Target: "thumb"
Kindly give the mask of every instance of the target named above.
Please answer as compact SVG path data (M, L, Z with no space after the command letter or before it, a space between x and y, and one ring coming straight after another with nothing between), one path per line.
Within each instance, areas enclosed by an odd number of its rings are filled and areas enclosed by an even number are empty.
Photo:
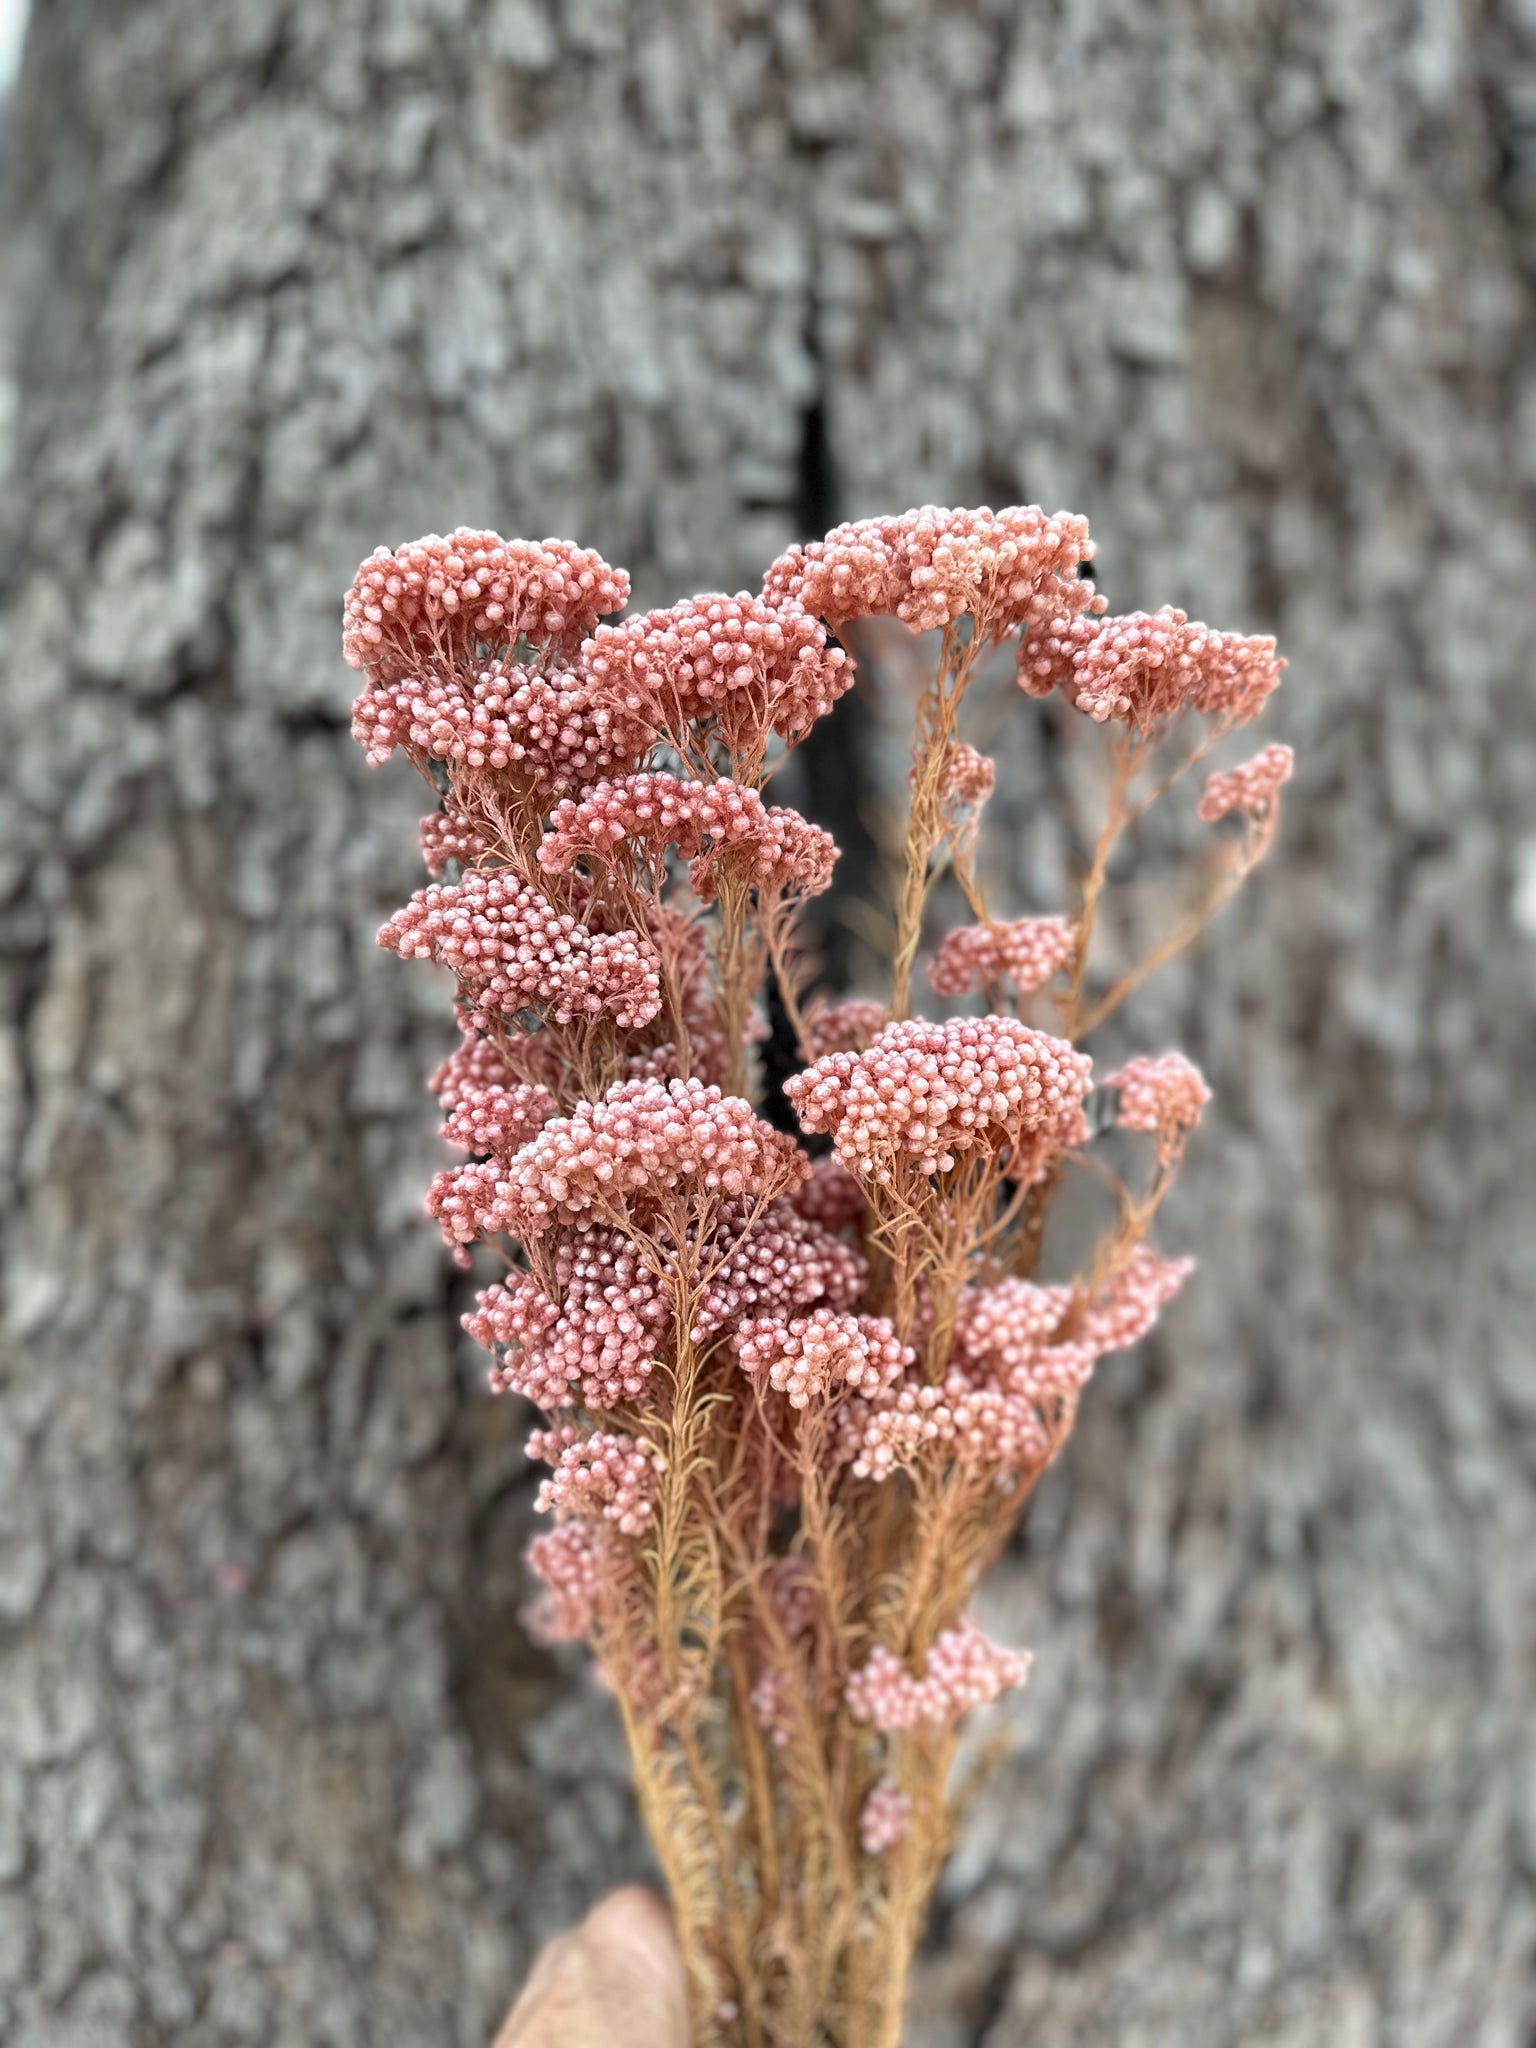
M559 1937L542 1951L521 1994L495 2042L494 2048L687 2048L689 2036L685 1977L669 1913L653 1892L629 1886L601 1901L576 1931Z

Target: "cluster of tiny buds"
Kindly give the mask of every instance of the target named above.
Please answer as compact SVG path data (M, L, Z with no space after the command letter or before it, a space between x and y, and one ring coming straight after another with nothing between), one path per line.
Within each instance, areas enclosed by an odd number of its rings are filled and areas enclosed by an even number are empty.
M925 1174L948 1172L963 1153L996 1154L1018 1144L1024 1134L1052 1132L1078 1114L1091 1077L1091 1061L1068 1044L1007 1017L988 1016L978 1019L910 1020L887 1027L865 1052L827 1054L784 1086L805 1130L830 1133L838 1158L861 1178L887 1183L899 1163Z
M1214 823L1235 812L1259 818L1269 811L1281 787L1290 779L1294 764L1293 749L1281 743L1272 743L1248 760L1227 771L1216 771L1207 777L1197 814L1203 822Z
M1228 724L1245 723L1255 717L1277 684L1283 666L1271 637L1227 634L1194 621L1172 606L1110 618L1085 612L1056 625L1032 628L1021 649L1018 681L1032 695L1044 695L1059 687L1094 721L1122 720L1145 733L1189 707Z
M598 629L582 651L590 674L611 703L676 738L689 726L712 725L733 755L759 753L770 731L788 740L800 737L853 684L854 666L844 649L829 646L823 626L793 601L778 603L741 593L735 596L707 595Z
M922 1677L914 1677L903 1661L887 1647L876 1647L863 1667L849 1678L844 1699L853 1718L888 1733L924 1725L952 1725L971 1709L987 1704L1026 1681L1031 1661L1029 1653L1009 1651L994 1643L970 1620L940 1632L926 1656Z
M1011 982L1020 996L1032 993L1073 962L1077 943L1075 931L1066 919L1054 915L1002 923L990 921L957 928L946 935L928 968L928 980L936 993L949 998Z
M429 959L451 968L479 1017L488 1022L538 1008L560 1025L609 1013L621 1028L640 1028L658 1013L661 1003L659 960L648 940L634 931L597 932L510 873L470 869L458 883L434 884L418 892L380 928L378 943L405 958Z
M886 1027L890 1020L888 1007L877 999L853 996L815 1010L808 1023L806 1050L812 1061L832 1053L864 1051Z
M905 1836L911 1820L911 1802L889 1775L884 1775L873 1787L862 1808L859 1826L861 1845L868 1856L879 1856L894 1848Z
M837 851L830 835L789 808L765 806L758 792L723 778L710 783L689 782L663 771L600 782L577 799L567 799L557 805L537 855L546 871L564 874L578 859L601 865L642 863L659 881L667 851L674 848L691 863L690 878L701 902L713 901L718 871L729 868L761 890L813 895L829 886Z
M461 527L448 537L430 535L392 550L382 545L362 563L344 601L343 653L353 668L420 667L474 645L507 645L522 637L537 643L567 643L592 630L600 616L622 609L629 595L629 577L594 553L563 540L505 541L496 533Z
M464 1091L442 1126L443 1139L474 1154L509 1154L530 1141L558 1111L558 1103L549 1090L537 1083L514 1081L508 1085L492 1084L481 1089Z
M450 861L466 868L480 860L492 850L490 841L480 828L452 806L446 806L421 820L418 830L419 842L425 867L431 876L440 880Z
M571 1519L531 1540L526 1552L528 1565L542 1586L542 1595L524 1614L525 1624L534 1640L546 1644L588 1640L622 1565L616 1554L622 1547L605 1524Z
M628 1434L599 1431L585 1434L573 1424L567 1423L533 1431L527 1443L528 1456L553 1465L553 1474L541 1484L535 1505L540 1512L553 1512L559 1520L580 1519L606 1521L628 1536L641 1536L653 1519L657 1475L665 1466L661 1454Z
M870 1394L894 1383L914 1360L914 1353L902 1342L886 1318L840 1313L824 1307L788 1321L764 1317L742 1322L734 1340L740 1362L750 1374L765 1374L770 1387L786 1396L791 1408L806 1409L814 1397L827 1395L837 1386Z
M996 763L967 742L956 742L951 744L945 756L937 791L940 802L952 811L979 810L987 801L995 789Z
M769 568L763 592L774 602L795 602L832 625L875 615L895 615L915 632L944 627L969 613L978 632L999 635L1022 624L1043 585L1073 583L1092 552L1085 521L1067 512L1048 516L1037 506L965 510L925 506L896 517L866 519L836 527L823 540L790 549Z
M692 1078L686 1081L635 1080L618 1083L597 1103L580 1103L569 1117L557 1118L507 1164L502 1200L507 1226L527 1244L555 1221L578 1223L609 1213L634 1222L671 1190L682 1188L694 1196L738 1197L750 1193L769 1200L803 1181L809 1164L790 1139L755 1114L748 1103Z
M1212 1094L1200 1070L1180 1052L1172 1051L1159 1056L1139 1056L1105 1079L1104 1086L1118 1091L1117 1125L1129 1131L1156 1135L1165 1142L1196 1126Z

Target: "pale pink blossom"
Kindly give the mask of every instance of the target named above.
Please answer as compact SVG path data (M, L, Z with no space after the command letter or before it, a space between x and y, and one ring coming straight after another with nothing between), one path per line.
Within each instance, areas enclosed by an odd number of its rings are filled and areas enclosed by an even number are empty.
M787 1321L763 1316L741 1323L734 1342L742 1367L751 1374L760 1375L796 1409L808 1408L812 1399L845 1387L869 1394L893 1383L915 1359L885 1318L866 1315L856 1316L822 1308Z
M391 550L381 545L361 565L344 602L343 652L351 667L414 669L434 661L459 658L479 647L506 646L522 638L536 645L572 645L604 615L621 609L629 596L629 576L567 540L505 541L497 533L460 527L450 536L429 535Z
M1105 617L1081 613L1056 631L1027 635L1020 657L1019 682L1034 695L1059 687L1095 721L1121 720L1145 733L1188 707L1234 725L1254 718L1279 680L1282 667L1272 638L1236 636L1193 621L1173 606L1154 612Z
M807 1046L812 1061L830 1053L864 1051L890 1022L888 1005L876 999L852 995L816 1010L808 1021Z
M419 892L380 929L379 943L406 958L432 959L455 972L478 1017L488 1021L536 1008L557 1024L608 1013L623 1028L643 1026L661 1009L659 961L647 938L633 931L599 932L509 873L469 870L457 884L434 884Z
M723 1095L719 1087L692 1080L620 1082L598 1104L581 1103L569 1117L557 1118L508 1162L499 1205L506 1227L528 1244L554 1221L577 1223L613 1216L642 1218L671 1192L723 1198L754 1194L767 1201L802 1182L809 1165L791 1139L757 1116L743 1099Z
M538 1133L558 1111L558 1103L549 1090L536 1083L514 1081L504 1086L495 1084L464 1093L442 1126L442 1136L449 1142L475 1154L505 1154L518 1150Z
M589 1640L616 1586L632 1568L624 1558L622 1540L607 1524L572 1519L534 1538L527 1547L526 1560L541 1585L541 1596L524 1611L525 1626L536 1641L549 1645Z
M1203 822L1214 823L1234 812L1256 817L1267 815L1281 787L1290 779L1294 764L1293 749L1281 743L1271 743L1252 758L1226 771L1217 771L1208 776L1197 814Z
M961 927L947 934L927 969L930 983L937 994L948 998L1010 982L1020 995L1032 993L1073 962L1077 936L1067 920L1060 917L1034 917L1008 923L988 922Z
M1017 1151L1032 1137L1048 1147L1080 1114L1091 1071L1091 1060L1066 1043L1008 1017L991 1016L934 1023L916 1019L889 1026L865 1052L828 1054L784 1085L805 1130L830 1132L838 1158L860 1177L886 1183L899 1163L926 1174L949 1172L963 1154Z
M1105 1079L1102 1086L1117 1090L1119 1098L1116 1120L1119 1127L1134 1132L1156 1134L1164 1145L1174 1143L1184 1132L1196 1126L1212 1094L1199 1069L1180 1052L1172 1051L1160 1056L1139 1056Z
M462 867L472 866L492 850L492 843L482 829L452 806L447 806L419 821L418 834L423 860L429 874L435 878L442 878L448 862L456 862Z
M939 801L953 811L981 809L993 793L996 776L995 762L967 742L951 743L946 754L938 785Z
M845 650L829 645L823 624L798 606L739 593L735 596L707 595L597 629L582 654L602 699L627 716L640 718L681 744L689 727L713 729L733 757L758 754L771 732L793 743L853 684L855 668Z
M896 1846L905 1836L911 1819L911 1802L888 1774L879 1780L868 1795L860 1815L860 1842L866 1854L876 1856L884 1854Z
M872 1652L865 1665L848 1679L845 1697L852 1717L888 1733L924 1725L952 1725L971 1709L987 1704L1026 1681L1031 1661L1029 1653L1011 1652L992 1642L972 1621L940 1632L926 1656L922 1677L916 1679L896 1653L881 1645Z
M862 1223L867 1209L865 1193L859 1182L837 1158L827 1157L816 1160L804 1185L788 1198L799 1214L835 1233Z
M605 1521L629 1537L642 1535L653 1520L657 1478L665 1462L658 1451L629 1434L600 1431L585 1433L570 1423L533 1431L527 1443L528 1456L554 1465L552 1476L541 1484L535 1504L538 1511L552 1513L561 1521L576 1519Z
M999 635L1021 624L1042 585L1077 581L1079 566L1092 555L1086 522L1071 513L1044 514L1039 507L965 510L925 506L895 517L868 519L836 527L823 540L791 548L771 566L764 584L765 596L776 602L796 602L834 627L852 619L894 614L916 632L943 627L969 613L979 631Z

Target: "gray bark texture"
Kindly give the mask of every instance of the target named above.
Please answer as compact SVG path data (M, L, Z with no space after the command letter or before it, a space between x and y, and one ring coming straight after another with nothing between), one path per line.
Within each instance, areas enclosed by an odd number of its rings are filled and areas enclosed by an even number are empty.
M1175 601L1220 624L1278 631L1293 664L1270 727L1301 754L1282 847L1204 952L1138 1001L1126 1043L1187 1046L1219 1091L1160 1241L1204 1266L1155 1345L1103 1368L1078 1435L988 1598L993 1625L1038 1653L1012 1759L963 1836L919 1984L911 2038L925 2048L1528 2048L1536 2023L1536 1383L1533 733L1536 164L1536 6L1522 0L198 0L39 0L12 112L3 254L15 413L1 550L6 1335L0 1361L0 2038L21 2048L260 2042L271 2048L483 2047L536 1942L644 1860L610 1708L522 1638L523 1418L489 1399L455 1322L465 1296L419 1206L438 1153L422 1079L451 1037L441 985L373 948L373 928L417 884L412 777L367 771L349 736L338 599L364 551L463 521L575 537L634 569L641 602L752 583L783 542L842 517L918 503L1035 500L1087 513L1115 607ZM1059 869L1036 711L1020 702L1000 816L1026 886Z

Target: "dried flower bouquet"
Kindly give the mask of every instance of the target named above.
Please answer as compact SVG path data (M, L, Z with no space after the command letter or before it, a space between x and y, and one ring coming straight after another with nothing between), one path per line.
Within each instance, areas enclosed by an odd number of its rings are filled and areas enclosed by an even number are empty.
M462 1264L481 1246L501 1265L465 1326L493 1356L490 1381L547 1411L528 1448L549 1470L537 1502L552 1520L528 1554L543 1591L531 1618L547 1640L589 1643L616 1698L692 1981L696 2040L769 2048L880 2048L899 2039L909 1960L949 1845L960 1718L1025 1679L1028 1656L989 1641L967 1610L1041 1473L1062 1448L1097 1359L1140 1340L1191 1268L1152 1251L1146 1237L1209 1093L1180 1053L1137 1059L1096 1083L1081 1041L1230 895L1269 845L1291 754L1279 745L1206 782L1199 817L1237 821L1211 848L1203 897L1138 964L1104 987L1092 971L1095 922L1120 837L1227 733L1257 716L1280 676L1273 641L1209 630L1174 610L1112 618L1084 572L1092 550L1082 519L1028 508L913 511L845 526L773 563L758 595L706 596L627 618L628 577L586 549L465 530L373 554L345 599L345 655L365 675L353 729L374 763L403 750L437 793L420 838L431 882L387 922L380 943L452 970L462 1043L433 1076L448 1140L468 1157L437 1175L428 1203ZM884 615L937 642L917 708L904 855L894 881L890 996L829 1001L807 991L796 932L806 900L829 888L837 851L826 832L763 795L773 769L854 682L847 628ZM994 764L960 736L961 709L988 656L1008 646L1022 691L1097 723L1106 742L1106 813L1070 913L999 921L978 881L977 838ZM1096 1176L1106 1225L1075 1273L1039 1276L1043 1223L1065 1176ZM755 1107L754 1049L771 980L805 1066L783 1089L806 1143ZM932 1020L910 1014L926 906L947 870L972 913L927 963L938 999L984 998L985 1012ZM1108 1171L1093 1133L1113 1123L1146 1139L1136 1186Z

